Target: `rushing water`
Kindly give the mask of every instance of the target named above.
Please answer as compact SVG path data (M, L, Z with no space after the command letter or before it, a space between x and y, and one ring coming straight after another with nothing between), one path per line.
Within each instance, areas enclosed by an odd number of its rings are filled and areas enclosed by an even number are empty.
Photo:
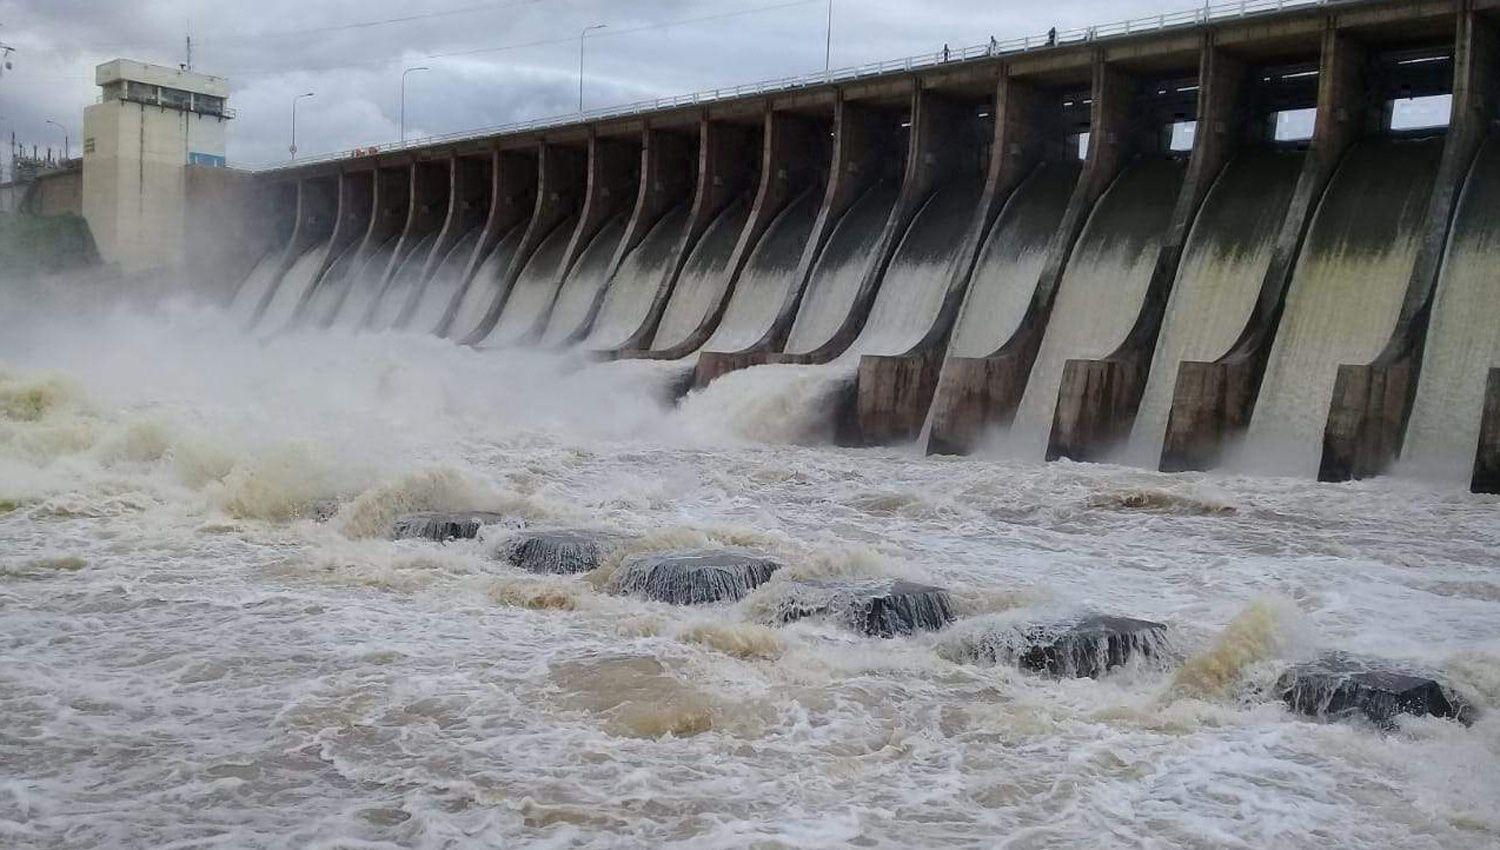
M19 848L164 847L1253 847L1488 848L1500 841L1500 501L1391 479L1336 486L1291 479L1158 474L1102 465L1037 464L747 442L719 404L666 408L620 369L557 356L467 349L410 334L310 332L261 341L223 314L179 304L132 311L50 282L47 304L9 288L0 305L0 845ZM681 609L609 592L609 566L584 577L532 577L499 560L509 530L450 545L384 539L390 520L403 510L490 508L536 527L601 528L644 537L633 550L722 546L765 552L786 566L738 605ZM1485 712L1474 726L1410 719L1393 732L1295 718L1263 692L1286 662L1331 647L1436 666ZM1085 610L1157 619L1170 625L1171 658L1090 681L946 661L972 625ZM767 604L783 581L809 576L898 577L953 587L961 622L940 633L880 641L816 620L772 627ZM339 513L323 524L310 518L320 500L339 499Z

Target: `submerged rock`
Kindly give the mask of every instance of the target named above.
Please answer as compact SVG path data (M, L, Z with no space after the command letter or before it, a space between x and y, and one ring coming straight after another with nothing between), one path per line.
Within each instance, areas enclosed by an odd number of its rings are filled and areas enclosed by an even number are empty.
M1117 616L1091 614L1078 618L1046 623L1003 623L975 629L951 641L939 650L943 656L957 662L1014 663L1023 668L1069 678L1094 678L1137 659L1147 659L1164 655L1167 648L1167 627L1161 623Z
M629 539L623 535L585 530L555 530L533 532L520 535L510 541L503 556L510 563L529 572L548 574L570 574L587 572L597 568L605 556Z
M1340 720L1362 715L1377 726L1387 729L1394 727L1396 715L1403 714L1455 719L1467 725L1473 721L1476 711L1434 677L1391 662L1334 652L1312 661L1295 665L1282 674L1276 685L1277 693L1294 711L1311 716Z
M425 512L407 514L395 519L391 536L395 539L423 539L441 542L457 539L474 539L482 526L502 523L506 518L501 514L483 511Z
M861 582L796 582L788 585L777 612L777 620L788 622L812 616L828 615L836 618L855 630L871 636L888 637L911 634L919 630L938 631L955 619L951 595L944 589L901 580L878 580Z
M682 605L727 601L737 601L768 580L781 565L770 559L749 553L726 550L700 550L687 552L643 554L627 558L611 579L611 587L618 592L641 595L658 601Z

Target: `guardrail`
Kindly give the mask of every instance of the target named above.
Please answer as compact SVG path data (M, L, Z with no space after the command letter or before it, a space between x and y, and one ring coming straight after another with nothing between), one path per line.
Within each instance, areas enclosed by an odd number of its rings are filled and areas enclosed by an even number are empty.
M316 155L282 163L265 163L252 170L279 170L380 153L387 153L613 118L660 111L758 95L786 92L814 85L822 85L964 61L971 61L1173 29L1198 26L1215 21L1266 15L1293 9L1364 2L1360 0L1244 0L1202 6L1196 9L1012 39L843 68L755 82L510 123Z

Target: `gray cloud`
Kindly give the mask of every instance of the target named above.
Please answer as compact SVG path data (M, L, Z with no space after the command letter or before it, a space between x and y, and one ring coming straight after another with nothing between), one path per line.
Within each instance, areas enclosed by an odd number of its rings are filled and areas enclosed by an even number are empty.
M230 132L230 162L251 165L285 160L289 131L289 102L296 93L314 91L317 97L299 106L298 146L306 154L390 141L398 136L400 69L423 64L432 69L409 77L406 112L409 137L454 132L574 111L577 105L578 32L593 22L609 26L588 36L586 104L597 107L820 70L824 62L825 2L783 0L449 0L435 5L394 0L124 0L0 0L0 41L16 46L15 69L0 79L0 129L27 144L61 146L60 133L45 120L60 121L77 140L84 106L94 100L93 65L119 56L173 65L184 60L183 34L192 26L196 70L228 76L238 117ZM1046 5L1005 0L834 0L833 64L846 66L986 42L991 35L1004 38L1176 10L1182 0L1060 0ZM377 25L356 25L395 18L410 19Z

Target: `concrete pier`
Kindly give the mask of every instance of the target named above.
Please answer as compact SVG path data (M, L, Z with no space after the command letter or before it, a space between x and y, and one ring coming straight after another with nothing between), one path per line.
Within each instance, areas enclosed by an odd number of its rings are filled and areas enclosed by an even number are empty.
M866 266L841 321L822 343L808 351L775 350L767 356L767 362L810 365L830 362L844 352L861 331L888 265L902 234L931 189L931 181L917 174L928 170L913 167L921 161L920 140L932 138L943 107L912 81L908 91L892 99L861 106L853 113L846 102L845 113L858 119L840 123L835 132L850 132L847 189L853 190L858 176L862 195L877 180L900 186L896 201L869 250ZM822 281L813 278L817 271L816 263L809 266L809 278L803 289L816 286ZM818 309L804 302L799 303L799 309ZM789 323L788 334L795 329Z
M449 158L448 174L450 182L446 214L416 283L392 327L406 328L417 310L425 294L429 282L451 250L475 228L481 226L488 216L492 181L489 171L492 166L491 158L486 156L464 157L454 155Z
M1049 155L1065 155L1066 134L1049 98L1033 84L1012 75L1009 68L1002 68L995 88L993 137L990 141L985 185L975 216L960 245L958 259L936 321L916 346L900 355L862 355L860 363L856 399L859 440L866 444L887 444L916 440L924 424L937 386L950 335L962 306L983 244L1005 204L1022 181Z
M1198 74L1197 102L1192 110L1179 112L1180 119L1196 121L1193 149L1186 174L1164 238L1160 243L1141 311L1123 344L1107 357L1097 360L1070 360L1065 364L1046 455L1046 459L1100 460L1116 449L1129 434L1144 390L1166 308L1189 232L1207 193L1239 143L1243 122L1239 113L1246 84L1246 64L1209 41L1203 45Z
M934 399L928 452L963 455L971 451L984 429L1009 425L1024 393L1070 253L1094 206L1134 151L1131 108L1135 97L1134 81L1119 69L1108 64L1102 51L1090 57L1091 78L1088 152L1079 181L1048 252L1048 257L1019 330L998 351L984 358L948 358L944 364Z
M365 328L384 323L383 318L394 320L401 312L405 305L409 280L403 279L401 287L393 287L398 272L406 272L409 265L413 267L403 278L420 275L431 252L432 244L447 218L452 185L451 174L452 159L445 157L436 161L415 161L409 172L411 183L406 222L378 285L378 295L371 301L359 326Z
M334 229L339 199L337 179L328 178L309 178L297 182L296 213L291 233L273 274L273 283L265 292L248 317L248 327L255 327L276 295L280 282L305 251L330 237Z
M1496 114L1496 88L1500 83L1500 45L1495 26L1464 1L1457 21L1458 30L1454 45L1450 121L1442 159L1428 207L1426 225L1400 317L1383 352L1370 364L1345 364L1340 366L1325 431L1319 478L1327 482L1382 475L1399 456L1416 392L1434 297L1461 191ZM1428 80L1423 88L1404 86L1402 91L1411 95L1441 93L1450 90L1443 80Z
M1479 442L1477 447L1471 486L1472 492L1500 494L1500 368L1492 368L1488 374Z
M307 319L310 306L315 303L331 267L349 253L357 252L370 223L373 212L374 190L374 172L345 172L337 175L337 199L335 223L329 239L329 249L314 276L312 285L302 296L291 320L294 326L303 324Z
M660 359L674 359L672 355L684 356L694 350L711 332L727 301L729 289L726 284L702 313L695 328L683 339L661 348L653 346L653 338L676 293L677 284L692 253L710 227L732 202L754 189L759 181L762 120L753 114L748 121L711 120L706 115L700 120L698 162L693 197L685 227L679 236L644 319L618 348L600 353L609 357Z
M535 206L525 232L483 320L461 343L468 345L478 345L484 342L499 321L514 287L532 256L554 229L576 213L581 207L587 183L587 148L553 141L545 141L539 146Z
M488 153L491 161L489 194L491 198L487 215L473 253L463 267L460 283L450 303L433 331L439 337L449 336L461 304L467 295L481 266L505 236L518 227L523 227L536 207L538 162L534 149L509 150L496 147ZM465 335L473 328L465 328L461 330Z
M1322 31L1315 125L1309 149L1281 230L1273 259L1264 279L1251 320L1227 355L1213 362L1184 362L1180 367L1160 465L1163 471L1213 468L1220 462L1225 442L1243 432L1249 422L1284 303L1285 295L1316 207L1346 150L1365 130L1368 104L1364 94L1366 49L1350 35L1343 32L1330 19Z

